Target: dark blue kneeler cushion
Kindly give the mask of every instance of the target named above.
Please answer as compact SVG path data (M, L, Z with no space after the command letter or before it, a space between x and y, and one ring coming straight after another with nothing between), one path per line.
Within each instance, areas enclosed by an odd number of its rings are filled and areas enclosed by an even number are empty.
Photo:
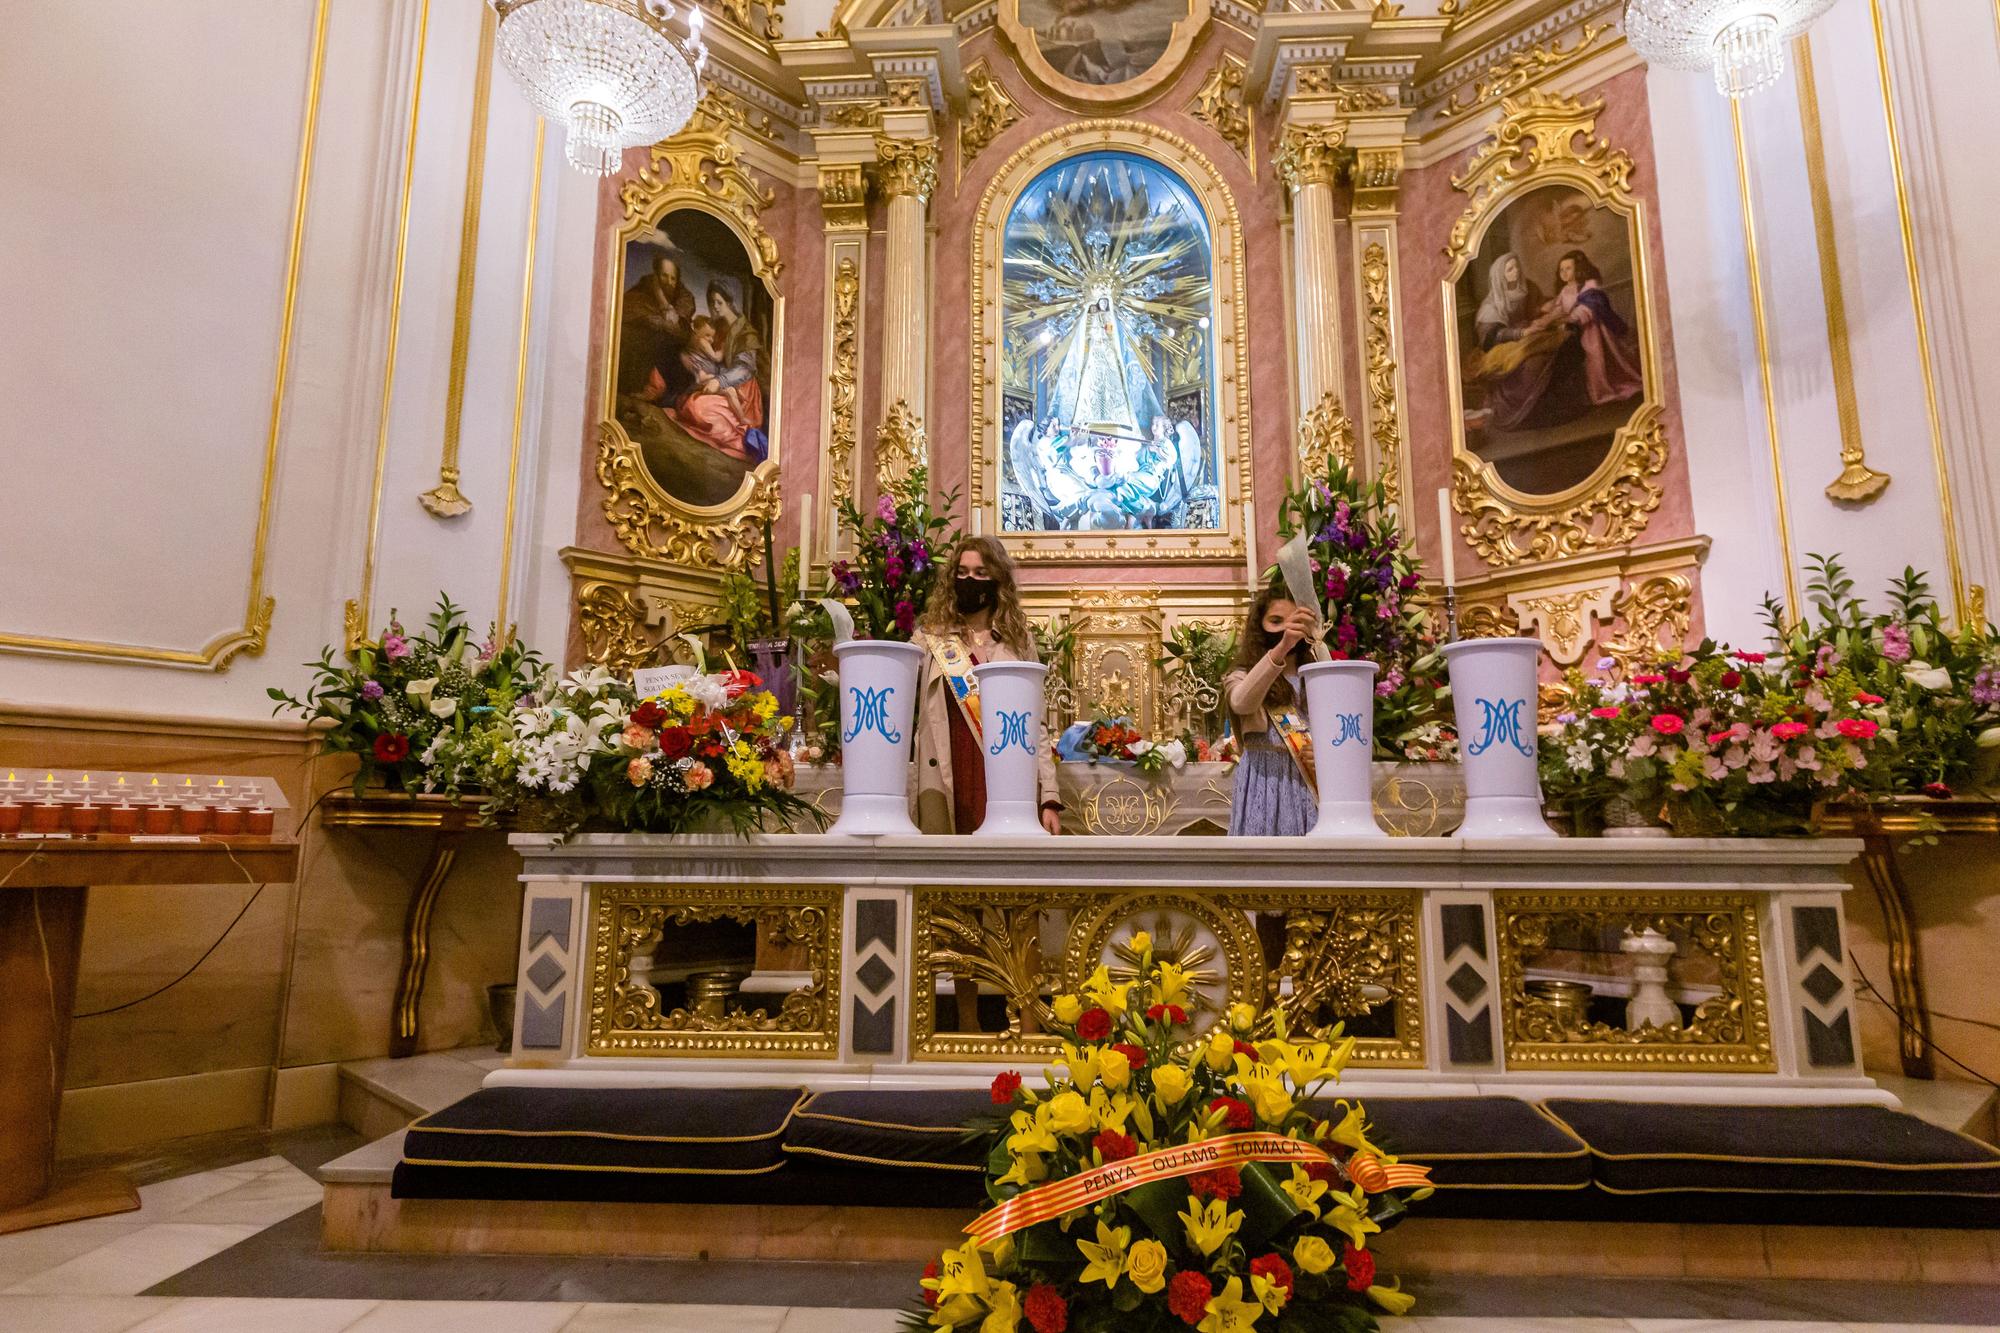
M1553 1099L1545 1107L1590 1147L1598 1187L1612 1193L1718 1192L1722 1193L1964 1196L2000 1199L2000 1150L1898 1111L1876 1106L1729 1106Z
M1585 1144L1528 1102L1508 1097L1371 1097L1359 1100L1370 1118L1370 1141L1403 1160L1430 1168L1432 1183L1440 1189L1529 1190L1583 1190L1591 1183L1591 1162ZM1330 1098L1309 1103L1309 1111L1338 1123L1344 1114Z
M986 1089L893 1091L873 1090L823 1092L813 1095L792 1119L784 1140L785 1153L855 1164L977 1174L984 1170L987 1155L984 1139L968 1139L965 1124L977 1117L990 1115L996 1110Z

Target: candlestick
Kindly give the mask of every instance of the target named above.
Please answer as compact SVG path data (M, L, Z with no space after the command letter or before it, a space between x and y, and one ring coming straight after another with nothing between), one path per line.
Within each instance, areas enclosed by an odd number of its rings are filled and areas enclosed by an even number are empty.
M1262 591L1254 535L1246 533L1246 568L1250 594L1253 599Z
M1455 553L1449 488L1442 488L1437 492L1440 524L1440 535L1443 564L1443 581L1448 589L1456 586Z
M983 521L983 510L974 508L971 514L971 527L972 535L976 537L982 535Z
M813 523L813 494L807 491L802 498L801 507L799 547L800 551L800 565L798 587L799 595L802 601L809 596L810 573L813 561L812 537Z

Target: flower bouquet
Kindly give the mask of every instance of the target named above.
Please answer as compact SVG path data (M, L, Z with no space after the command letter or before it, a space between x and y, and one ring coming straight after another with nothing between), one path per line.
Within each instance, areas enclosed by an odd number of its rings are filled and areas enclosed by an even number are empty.
M1127 716L1099 718L1087 723L1076 724L1078 732L1067 747L1067 753L1094 763L1131 763L1143 774L1154 777L1170 769L1179 770L1188 761L1188 744L1180 738L1158 743L1146 737Z
M1368 1241L1429 1192L1424 1169L1403 1165L1373 1144L1360 1106L1310 1102L1344 1068L1354 1038L1288 1040L1280 1014L1264 1018L1274 1037L1251 1044L1260 1017L1247 1005L1233 1006L1225 1025L1202 1037L1188 1026L1189 980L1179 965L1156 958L1143 931L1127 945L1141 981L1114 983L1101 967L1082 989L1052 1002L1064 1049L1038 1092L1006 1072L991 1085L997 1112L986 1187L995 1206L967 1227L968 1241L930 1264L921 1280L924 1307L905 1316L906 1329L1037 1333L1324 1331L1372 1329L1371 1306L1402 1314L1415 1303L1393 1283L1380 1283Z
M352 786L356 796L377 783L393 791L440 791L454 796L479 785L503 734L502 720L531 688L540 663L535 654L492 626L484 643L475 645L462 610L441 593L436 609L417 633L408 633L392 611L389 625L377 639L357 644L338 663L330 646L313 665L314 681L297 697L275 687L267 689L277 712L291 710L314 722L330 722L321 742L327 752L356 754L360 761Z
M858 638L901 641L910 639L938 576L939 552L949 552L957 543L957 533L930 500L927 469L916 467L904 478L886 484L873 512L864 515L849 498L839 501L840 521L850 534L855 551L851 560L834 561L829 571L833 590L852 609ZM943 509L955 508L956 492L944 498Z

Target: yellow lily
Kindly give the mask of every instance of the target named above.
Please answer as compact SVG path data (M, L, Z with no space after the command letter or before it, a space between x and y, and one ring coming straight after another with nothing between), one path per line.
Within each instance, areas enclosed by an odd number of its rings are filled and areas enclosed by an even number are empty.
M1387 1162L1394 1162L1394 1158L1372 1144L1365 1135L1365 1110L1359 1102L1351 1106L1343 1100L1336 1103L1344 1112L1343 1118L1337 1123L1330 1123L1328 1134L1334 1141Z
M1108 1130L1120 1133L1126 1132L1127 1124L1135 1104L1129 1095L1121 1093L1114 1096L1107 1094L1105 1087L1101 1085L1092 1089L1090 1100L1093 1130Z
M980 1333L1016 1333L1021 1319L1022 1309L1017 1289L1013 1283L1004 1281L994 1284L989 1302L989 1312L980 1325Z
M936 1289L942 1301L963 1295L985 1303L990 1293L992 1285L986 1272L977 1242L969 1241L962 1248L945 1252L941 1257Z
M1082 1284L1100 1280L1109 1288L1113 1288L1127 1267L1127 1250L1131 1240L1130 1227L1110 1228L1100 1219L1096 1225L1097 1242L1078 1241L1076 1245L1088 1262L1079 1279Z
M1058 1143L1038 1106L1036 1114L1023 1111L1016 1112L1012 1122L1018 1128L1007 1140L1007 1147L1010 1153L1052 1153L1057 1151Z
M1302 1167L1295 1164L1292 1168L1290 1179L1282 1182L1280 1186L1298 1208L1318 1218L1320 1211L1319 1200L1329 1192L1329 1185L1324 1181L1315 1179Z
M1191 988L1186 967L1172 962L1163 961L1158 964L1154 974L1153 989L1157 1002L1163 1005L1177 1005L1186 1008L1191 995Z
M1038 1183L1047 1178L1048 1170L1041 1154L1032 1152L1015 1153L1010 1169L996 1180L998 1184L1015 1184L1024 1187Z
M1371 1285L1367 1290L1366 1295L1379 1306L1392 1315L1406 1314L1416 1303L1415 1297L1404 1293L1396 1286Z
M1250 1280L1252 1294L1264 1310L1276 1315L1290 1299L1290 1293L1286 1287L1260 1274L1252 1274Z
M1349 1241L1358 1248L1366 1248L1366 1235L1381 1232L1381 1227L1366 1214L1368 1208L1365 1192L1357 1185L1349 1195L1331 1194L1332 1199L1336 1201L1324 1217L1327 1222L1348 1237Z
M1205 1256L1212 1256L1233 1237L1243 1222L1243 1213L1230 1211L1225 1200L1217 1198L1205 1202L1190 1198L1189 1210L1177 1215L1185 1223L1188 1241Z
M1100 965L1082 987L1085 996L1095 1004L1105 1009L1115 1017L1124 1013L1128 1006L1130 993L1136 983L1130 982L1115 985L1110 981L1108 970L1104 965Z
M1220 1292L1216 1293L1207 1304L1207 1314L1197 1327L1199 1333L1253 1333L1257 1319L1266 1311L1261 1300L1243 1300L1243 1280L1239 1277L1230 1277Z
M1142 958L1146 955L1151 953L1153 946L1152 938L1148 932L1142 930L1133 932L1128 941L1128 947L1133 954Z

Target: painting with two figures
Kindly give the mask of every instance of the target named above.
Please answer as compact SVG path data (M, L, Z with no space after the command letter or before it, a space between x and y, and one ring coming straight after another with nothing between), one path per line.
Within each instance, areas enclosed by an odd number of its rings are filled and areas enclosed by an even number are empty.
M622 302L615 353L618 422L639 447L649 473L668 495L693 508L729 503L770 452L773 301L744 244L724 221L700 209L683 208L666 213L654 227L625 243L621 276Z
M1097 86L1112 86L1136 80L1164 58L1171 42L1175 24L1190 18L1190 0L1017 0L1019 21L1032 34L1042 56L1056 72L1079 83Z
M1213 278L1207 217L1186 183L1164 166L1135 154L1101 150L1066 159L1036 177L1013 204L1003 234L1001 390L1008 407L1001 475L1002 525L1006 531L1052 531L1216 529L1222 525L1217 456L1211 419Z
M1455 297L1465 449L1492 468L1501 482L1518 493L1535 496L1557 494L1588 480L1608 455L1617 434L1649 396L1641 334L1643 301L1629 217L1567 184L1549 184L1527 191L1494 215L1472 260L1457 280Z

